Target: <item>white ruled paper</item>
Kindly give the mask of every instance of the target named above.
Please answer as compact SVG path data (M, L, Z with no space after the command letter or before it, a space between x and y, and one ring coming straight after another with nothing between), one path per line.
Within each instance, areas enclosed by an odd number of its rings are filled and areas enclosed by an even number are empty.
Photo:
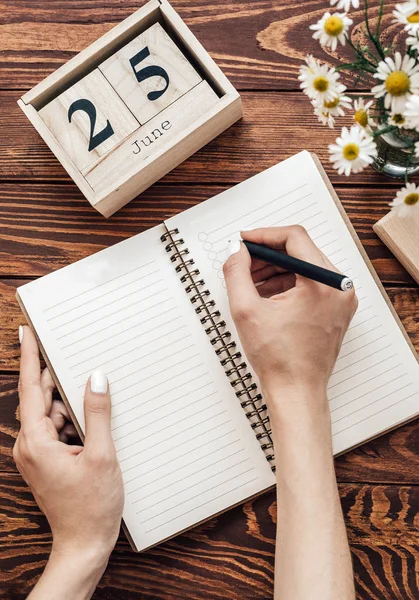
M223 315L228 315L229 310L221 266L227 257L228 240L238 238L241 229L299 224L304 226L315 243L340 271L353 280L360 305L345 337L328 389L328 394L332 419L334 451L339 453L419 414L419 365L386 303L343 220L311 155L307 152L303 152L167 221L167 227L178 227L188 241L188 245ZM228 328L235 328L230 318Z
M112 398L112 416L111 427L125 486L124 519L138 550L149 547L271 486L275 478L200 322L160 238L166 230L162 225L21 288L19 294L80 425L84 431L83 398L86 382L94 369L102 369L108 376Z

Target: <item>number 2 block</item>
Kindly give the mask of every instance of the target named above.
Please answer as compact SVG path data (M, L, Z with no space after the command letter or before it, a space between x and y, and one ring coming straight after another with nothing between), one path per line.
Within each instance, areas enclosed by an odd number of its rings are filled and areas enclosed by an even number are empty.
M139 121L143 125L202 81L201 77L158 22L156 23L101 64L99 68L109 82Z
M100 71L96 69L64 92L39 111L40 116L56 139L80 171L91 165L139 128L138 122Z

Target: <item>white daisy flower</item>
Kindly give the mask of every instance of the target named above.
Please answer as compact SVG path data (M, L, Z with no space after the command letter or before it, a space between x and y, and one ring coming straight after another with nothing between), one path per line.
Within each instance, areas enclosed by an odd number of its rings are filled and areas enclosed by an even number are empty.
M406 42L407 45L410 46L410 49L419 52L419 44L418 31L415 36L411 36L407 37Z
M319 39L322 46L330 46L333 52L336 48L339 41L344 46L346 42L347 31L349 27L353 22L345 13L336 13L332 14L328 12L315 24L310 25L310 29L314 31L313 38L315 39Z
M397 127L400 129L407 129L408 127L407 119L403 113L391 113L391 115L388 122L392 125Z
M365 167L373 162L373 157L376 151L376 145L372 138L364 130L359 127L354 125L348 130L347 126L342 128L341 136L337 138L336 143L329 145L330 159L334 167L340 175L344 173L348 177L352 172L357 173L363 170Z
M374 103L374 101L372 100L365 103L364 98L360 97L354 101L354 113L353 117L355 124L370 133L372 127L376 125L376 124L369 114L369 110Z
M403 113L406 101L412 93L419 93L419 64L416 64L415 59L410 57L406 54L403 58L399 52L396 52L394 58L387 57L378 64L377 71L374 75L375 78L382 80L383 82L371 89L376 98L384 96L385 109L391 109L395 113Z
M344 116L344 109L350 109L351 107L352 99L349 97L342 94L339 94L335 99L329 102L324 101L320 102L313 100L312 103L314 107L314 113L318 118L318 119L323 125L327 125L331 128L334 128L335 117Z
M407 128L414 129L419 129L419 95L411 95L407 101L405 106L404 113L403 113L407 121Z
M334 68L329 68L309 54L306 58L307 65L300 66L300 72L299 79L301 82L300 86L305 94L313 100L321 102L331 102L341 93L346 89L343 85L338 83L339 75Z
M419 211L419 187L413 183L409 183L398 192L397 191L396 197L389 205L396 214L401 217L410 217L413 211Z
M400 24L404 25L404 30L410 33L415 34L419 29L419 15L418 4L415 0L411 0L402 4L396 4L396 10L392 11L395 18L393 22L396 22Z
M351 7L358 9L359 7L359 0L331 0L330 3L332 7L336 4L337 4L336 8L340 10L342 10L346 13L348 13Z

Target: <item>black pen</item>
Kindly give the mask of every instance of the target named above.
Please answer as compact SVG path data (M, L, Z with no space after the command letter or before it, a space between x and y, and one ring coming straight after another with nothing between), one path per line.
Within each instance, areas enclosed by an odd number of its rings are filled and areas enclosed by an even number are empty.
M252 257L260 259L268 263L282 268L289 272L294 273L321 283L342 291L350 291L353 287L353 283L351 279L343 275L299 259L265 246L244 240L242 240Z

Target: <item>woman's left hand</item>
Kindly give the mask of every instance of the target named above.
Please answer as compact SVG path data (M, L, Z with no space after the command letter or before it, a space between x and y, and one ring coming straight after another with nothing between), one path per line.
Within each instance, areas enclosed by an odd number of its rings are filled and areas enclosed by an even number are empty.
M48 520L53 534L53 543L50 561L46 571L30 597L37 598L42 579L51 578L54 572L56 580L78 579L83 590L72 589L73 598L88 598L102 574L119 533L124 500L122 477L111 435L111 407L108 383L105 374L94 372L87 385L84 402L86 433L84 446L68 445L62 442L75 431L66 422L66 412L60 404L52 400L54 384L48 369L41 373L38 346L35 338L29 327L24 327L21 345L21 369L19 387L21 428L13 452L14 458L21 474L30 487L38 504Z

